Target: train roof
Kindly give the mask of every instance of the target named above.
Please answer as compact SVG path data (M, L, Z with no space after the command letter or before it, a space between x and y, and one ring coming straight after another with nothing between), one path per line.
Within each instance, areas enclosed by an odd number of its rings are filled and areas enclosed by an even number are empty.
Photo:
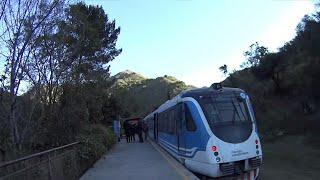
M179 95L181 98L186 97L193 97L195 95L211 93L218 92L229 92L242 91L243 93L243 90L239 88L222 87L222 89L221 90L217 90L210 87L208 88L196 88L184 91L182 91Z
M157 110L162 111L162 109L168 106L175 105L180 98L189 97L193 97L198 95L202 95L211 94L217 92L233 92L240 91L244 92L243 90L238 88L222 87L222 89L218 89L218 90L211 87L207 88L197 88L186 90L185 90L181 92L177 95L171 99L167 101L158 108Z
M167 101L160 106L156 110L145 117L146 118L155 113L156 112L160 112L178 103L178 102L180 98L189 97L194 97L199 95L203 95L210 94L217 92L234 92L238 91L245 92L241 89L239 88L223 87L219 88L221 89L216 89L211 86L212 87L204 88L196 88L185 90L181 92L177 95L171 99Z

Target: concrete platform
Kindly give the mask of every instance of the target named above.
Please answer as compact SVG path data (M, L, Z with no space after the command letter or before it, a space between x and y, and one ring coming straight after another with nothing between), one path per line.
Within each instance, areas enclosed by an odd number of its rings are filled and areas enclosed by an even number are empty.
M198 178L176 161L173 157L166 153L163 149L153 142L149 141L145 141L144 143L135 142L129 144L125 142L125 139L122 139L121 142L117 143L112 150L103 156L100 160L96 162L94 166L85 173L79 180L130 180L177 180L194 180L198 179Z

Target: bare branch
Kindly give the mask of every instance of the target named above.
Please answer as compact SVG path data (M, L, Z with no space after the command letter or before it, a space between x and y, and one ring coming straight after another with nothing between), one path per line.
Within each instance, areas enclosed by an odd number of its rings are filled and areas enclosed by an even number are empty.
M2 0L1 4L0 15L0 20L1 20L5 12L5 9L7 5L7 1L9 0Z
M30 69L27 66L30 62L33 51L36 47L32 44L35 38L39 36L42 32L41 26L51 15L58 4L60 0L53 0L48 4L47 8L42 8L43 0L6 0L1 2L0 17L0 21L3 26L0 30L1 38L0 37L1 44L7 49L1 48L1 54L7 61L5 74L6 73L8 78L7 82L2 82L4 86L8 85L9 86L8 90L10 94L10 108L8 113L11 130L12 143L14 144L19 143L19 134L17 126L17 117L19 116L19 112L17 112L17 96L20 90L21 82L25 80L26 77L36 85L37 80L32 77L29 72ZM45 72L40 71L38 72L43 73L40 77L45 75ZM25 135L26 127L22 134ZM31 114L34 113L32 109ZM39 77L38 82L41 80Z

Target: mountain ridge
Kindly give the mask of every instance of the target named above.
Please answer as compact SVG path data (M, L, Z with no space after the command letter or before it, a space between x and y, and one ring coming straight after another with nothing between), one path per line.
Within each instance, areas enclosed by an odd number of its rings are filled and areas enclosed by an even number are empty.
M127 116L144 116L152 111L166 101L170 99L176 95L183 90L194 88L196 87L191 85L186 85L183 81L179 80L173 76L167 75L155 78L148 78L144 76L139 73L129 70L125 70L114 75L110 77L110 88L108 89L108 93L113 96L117 99L119 103L121 108L126 112Z

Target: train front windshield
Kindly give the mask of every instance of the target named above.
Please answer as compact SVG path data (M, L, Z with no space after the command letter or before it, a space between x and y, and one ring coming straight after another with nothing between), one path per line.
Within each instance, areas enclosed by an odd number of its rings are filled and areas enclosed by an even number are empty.
M223 92L219 93L216 93L211 96L207 97L201 95L198 100L210 127L232 124L243 124L252 123L248 108L246 101L246 95L242 92Z

